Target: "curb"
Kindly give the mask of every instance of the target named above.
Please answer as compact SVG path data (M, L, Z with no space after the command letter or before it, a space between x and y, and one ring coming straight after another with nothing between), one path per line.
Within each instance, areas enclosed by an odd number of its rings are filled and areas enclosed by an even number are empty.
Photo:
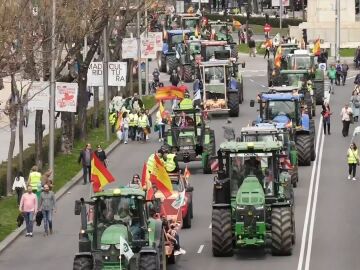
M22 226L18 228L8 235L4 240L0 242L0 254L14 242L25 230L25 225L22 225ZM56 201L60 200L66 193L82 179L82 171L80 170L73 178L64 185L61 189L57 191L55 195ZM105 150L107 154L111 154L121 143L117 138L113 143L108 146ZM149 114L151 115L155 113L155 111L159 108L158 102L154 107L149 110Z

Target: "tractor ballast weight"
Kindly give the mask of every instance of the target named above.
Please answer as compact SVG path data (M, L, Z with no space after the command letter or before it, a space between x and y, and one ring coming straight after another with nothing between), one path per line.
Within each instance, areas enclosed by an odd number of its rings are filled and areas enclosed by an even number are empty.
M79 252L75 255L73 267L74 270L111 269L118 269L135 270L159 270L166 269L166 263L167 255L165 251L165 237L163 231L161 220L157 220L149 217L148 208L145 197L145 192L138 188L122 187L99 192L93 195L90 201L86 201L82 199L75 202L75 214L81 216L81 229L79 235ZM120 254L120 248L128 251L131 249L133 256L129 254ZM124 243L124 247L119 246Z
M295 230L294 209L291 199L292 189L289 172L280 170L277 163L282 147L282 142L226 142L221 144L218 153L219 170L217 175L214 179L212 215L212 254L217 257L226 256L232 256L235 248L264 247L270 246L273 255L291 255L293 246L295 242Z

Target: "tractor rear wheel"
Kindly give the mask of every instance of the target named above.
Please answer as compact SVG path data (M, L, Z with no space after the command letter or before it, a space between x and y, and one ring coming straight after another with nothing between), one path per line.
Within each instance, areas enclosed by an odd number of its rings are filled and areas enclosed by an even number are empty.
M157 260L156 255L150 254L145 254L140 256L139 266L139 270L158 270L157 267Z
M166 57L161 53L163 52L159 52L157 56L157 60L158 68L160 72L165 72L166 70Z
M271 216L272 228L271 234L272 236L272 255L292 255L293 229L291 210L290 207L280 207L278 208L273 208Z
M93 261L91 257L77 257L74 259L73 266L73 270L92 270L93 268Z
M321 105L323 104L324 96L324 81L320 81L318 82L314 82L315 88L314 94L315 98L316 105Z
M294 168L291 174L291 182L293 187L296 188L298 183L298 172L297 167L295 170Z
M187 64L189 65L184 65L183 68L183 78L184 82L192 82L193 80L192 73L192 69L191 65Z
M296 136L296 146L298 154L298 164L301 166L310 166L311 164L311 154L312 148L311 150L312 140L312 136L311 136L308 134L301 134Z
M233 58L237 59L238 57L238 52L236 48L236 47L235 45L233 49L231 49L231 55L230 53L231 58Z
M233 243L231 214L230 209L213 209L212 212L212 251L214 256L218 257L233 256Z
M230 117L237 117L239 114L239 94L236 92L230 92L232 93L228 93L228 102L229 114Z
M171 75L173 70L177 70L177 61L176 56L171 55L166 57L166 72Z
M205 145L204 143L203 145L204 151L207 152L207 162L204 163L203 172L205 174L211 174L211 167L210 158L208 157L215 155L216 153L216 148L215 135L214 130L209 130L209 143Z

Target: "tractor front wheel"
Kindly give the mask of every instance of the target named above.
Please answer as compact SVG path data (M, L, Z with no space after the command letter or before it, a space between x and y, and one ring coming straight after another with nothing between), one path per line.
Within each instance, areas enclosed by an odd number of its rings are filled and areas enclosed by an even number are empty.
M92 270L93 268L93 261L91 257L77 257L74 259L73 266L73 270Z
M291 211L289 207L280 207L278 208L273 208L271 217L272 227L271 235L272 239L272 255L280 255L284 256L292 254L293 232L293 228Z
M229 116L231 117L235 117L239 116L239 96L238 92L230 92L232 93L228 93L228 100Z
M312 137L308 134L301 134L296 136L296 146L298 154L298 164L301 166L309 166L311 165L311 161L312 141L311 143Z
M191 65L184 65L183 68L183 78L184 82L187 82L188 83L193 81L192 73L192 69Z
M157 264L156 255L150 254L145 254L140 256L139 269L140 270L158 270L157 268Z
M212 214L212 251L214 256L218 257L233 256L233 246L232 225L231 214L230 209L213 209Z
M172 56L167 56L166 59L166 72L171 75L173 70L177 70L177 60L175 56L171 55Z

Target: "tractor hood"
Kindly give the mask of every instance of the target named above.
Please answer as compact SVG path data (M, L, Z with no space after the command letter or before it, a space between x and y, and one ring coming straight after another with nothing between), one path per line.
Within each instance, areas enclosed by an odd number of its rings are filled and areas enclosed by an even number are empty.
M108 245L112 245L119 244L120 240L120 236L122 236L127 242L128 240L128 230L126 226L121 224L115 224L117 225L112 225L105 229L101 237L101 244Z
M265 197L264 193L263 188L260 183L256 176L250 175L245 178L237 193L236 198L236 204L244 206L245 205L261 205L265 203Z

